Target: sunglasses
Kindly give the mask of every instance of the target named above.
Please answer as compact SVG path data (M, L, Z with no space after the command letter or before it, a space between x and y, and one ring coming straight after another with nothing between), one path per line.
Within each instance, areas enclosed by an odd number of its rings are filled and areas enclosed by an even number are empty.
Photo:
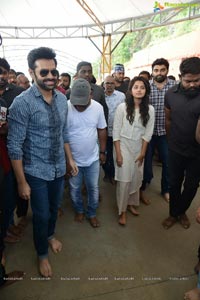
M52 76L57 77L59 76L58 70L56 69L49 70L47 69L41 69L40 72L40 76L42 77L46 77L50 72Z

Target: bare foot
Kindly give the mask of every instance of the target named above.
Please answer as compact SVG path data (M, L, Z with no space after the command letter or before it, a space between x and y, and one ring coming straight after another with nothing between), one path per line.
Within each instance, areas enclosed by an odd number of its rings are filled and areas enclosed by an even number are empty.
M22 280L25 274L24 272L20 271L14 271L6 275L5 282L1 287L0 285L0 289L1 288L7 287L7 286L12 284L18 281Z
M185 293L184 298L184 300L200 300L200 289L196 288L195 289L188 291L190 292Z
M140 192L140 201L146 205L149 205L151 203L149 199L148 199L145 194L141 189Z
M58 240L55 238L53 238L49 240L49 244L53 252L56 254L62 250L62 243Z
M83 222L84 218L84 214L82 213L76 213L74 219L76 222L81 223Z
M58 208L58 217L62 217L64 214L64 212L62 208Z
M52 277L52 271L51 266L49 262L48 258L43 258L45 259L39 259L39 271L42 276L46 278L51 277Z
M135 216L139 216L139 212L137 211L133 205L128 205L127 210L133 214Z
M118 223L123 226L124 225L126 225L126 212L122 212L119 218Z

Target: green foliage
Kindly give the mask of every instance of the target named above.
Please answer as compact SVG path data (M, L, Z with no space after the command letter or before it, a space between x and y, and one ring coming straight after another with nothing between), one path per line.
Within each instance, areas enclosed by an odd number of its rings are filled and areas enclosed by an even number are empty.
M171 39L184 34L191 32L200 28L200 22L199 18L194 20L189 20L179 23L175 23L171 25L158 27L151 29L147 30L128 33L120 43L115 50L112 55L112 66L116 63L125 63L129 61L134 53L143 49L151 46L160 42ZM113 42L113 46L118 42L118 36Z

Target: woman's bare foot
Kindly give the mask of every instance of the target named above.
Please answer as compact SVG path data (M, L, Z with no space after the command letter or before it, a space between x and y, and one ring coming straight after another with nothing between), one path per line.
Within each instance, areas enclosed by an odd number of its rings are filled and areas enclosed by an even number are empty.
M118 223L121 225L126 225L126 212L122 212L119 218Z
M62 243L58 240L55 238L53 238L49 240L49 244L53 252L56 254L62 250Z
M200 300L200 289L196 288L195 289L188 291L190 292L185 293L184 298L184 300Z
M52 277L52 271L51 266L49 262L48 258L43 258L45 259L39 259L39 271L42 276L46 278L51 277Z
M137 211L133 205L128 205L127 210L133 214L135 216L139 216L139 212Z

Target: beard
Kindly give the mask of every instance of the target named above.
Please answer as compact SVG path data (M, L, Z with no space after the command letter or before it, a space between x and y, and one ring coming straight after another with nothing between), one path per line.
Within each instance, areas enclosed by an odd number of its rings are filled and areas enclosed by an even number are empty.
M3 89L7 86L8 82L8 81L2 78L0 78L0 89Z
M36 74L35 75L35 82L42 90L49 91L53 90L56 87L57 79L58 78L52 79L53 78L49 79L48 78L43 80L39 79L38 78ZM47 84L46 82L52 82L52 85Z
M154 78L153 78L156 82L161 83L165 81L167 77L166 75L156 75L158 76L154 76Z
M180 90L182 94L183 94L188 98L194 98L199 95L200 95L200 87L197 87L185 89L180 83Z

